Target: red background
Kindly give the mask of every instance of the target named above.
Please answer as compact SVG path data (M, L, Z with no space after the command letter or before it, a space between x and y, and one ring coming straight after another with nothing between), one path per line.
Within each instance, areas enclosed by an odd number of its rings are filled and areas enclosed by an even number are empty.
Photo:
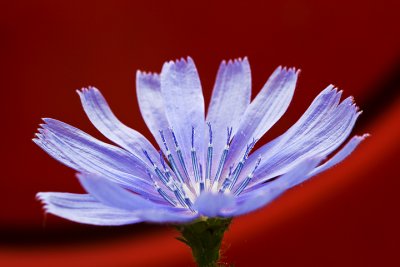
M303 69L294 100L286 115L266 136L265 141L281 133L297 119L317 93L331 82L344 90L345 96L353 95L364 112L354 132L360 134L369 131L372 135L346 162L298 188L292 190L268 207L236 220L226 238L226 261L241 266L400 266L398 255L400 233L398 168L400 99L400 30L398 1L319 1L315 0L251 1L43 1L0 1L0 81L2 125L0 204L0 266L191 266L190 253L184 246L172 238L177 234L165 226L136 225L116 228L79 225L50 216L44 217L41 207L34 197L37 191L81 192L73 172L50 158L30 141L42 117L53 117L74 125L105 141L89 123L80 105L75 89L89 85L99 87L120 119L150 137L138 109L134 88L136 69L159 71L164 61L189 55L193 57L200 73L205 95L208 100L219 63L223 59L248 56L252 66L253 92L254 96L277 65L294 66Z

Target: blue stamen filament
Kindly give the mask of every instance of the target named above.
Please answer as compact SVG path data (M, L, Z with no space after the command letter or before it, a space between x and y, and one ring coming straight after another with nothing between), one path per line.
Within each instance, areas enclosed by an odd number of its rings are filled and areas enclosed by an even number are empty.
M192 129L192 138L191 145L192 145L191 149L191 153L192 165L194 173L195 178L195 182L200 182L200 175L198 163L197 157L196 150L194 146L194 137L195 131L193 126Z
M203 177L202 165L200 164L199 163L200 178L201 179L200 182L199 186L200 192L203 192L205 187L205 183Z
M152 159L146 150L142 150L146 157L154 168L154 172L155 172L159 180L172 192L179 203L183 207L189 208L192 212L196 212L193 208L191 199L186 195L185 191L189 192L189 188L184 189L182 185L185 185L181 175L170 152L166 143L165 138L162 131L159 131L164 144L167 155L168 160L177 178L177 182L173 177L168 169L163 155L160 150L160 161L165 173L162 172ZM153 179L151 173L147 170L149 176L154 183L155 188L160 195L169 203L175 207L178 203L172 199Z
M167 195L163 189L159 187L157 183L155 183L155 185L156 189L161 196L169 203L174 206L178 205L177 204L172 198Z
M184 159L182 153L182 152L177 141L177 139L173 130L171 129L170 129L175 145L175 147L178 158L179 161L186 177L186 180L189 184L190 183L189 176Z
M229 188L231 191L233 187L237 181L238 178L244 166L245 162L245 160L241 160L238 164L233 173L233 178L232 176L231 182L229 186Z
M146 150L143 150L144 153L147 158L153 166L155 172L160 180L161 181L166 185L168 184L169 180L161 171L155 163L151 158Z
M206 180L210 180L211 178L212 160L213 156L213 148L211 143L208 147L207 153L206 170L205 178Z
M225 147L221 156L221 157L217 171L214 179L213 184L218 184L220 179L221 174L229 151L229 146L231 138L232 131L232 127L228 127L227 130L227 139Z
M230 176L232 175L232 171L233 167L232 165L229 170L229 173L225 179L219 191L219 193L224 193L227 188L228 188L232 181L231 182Z
M181 173L180 172L170 151L167 144L162 130L160 130L160 135L162 139L163 143L165 147L167 159L171 166L173 171L177 177L179 181L179 182L184 183L184 181ZM175 144L177 144L175 137L175 135L173 135Z
M235 185L244 166L246 161L248 158L249 154L254 147L257 141L255 138L249 145L247 145L243 158L241 160L237 165L233 173L230 170L230 174L225 179L223 183L219 192L225 192L228 188L230 192L231 191Z
M164 199L165 200L173 206L176 206L177 203L159 186L156 181L154 181L153 177L149 170L146 169L146 171L150 179L153 181L154 185L154 186L157 191Z
M235 191L234 193L236 196L240 194L247 186L250 182L253 177L255 172L259 165L261 161L261 157L259 157L257 161L255 166L250 174L245 178Z
M208 122L209 132L209 143L207 153L206 170L205 176L206 182L206 183L210 181L211 177L212 162L213 154L212 137L212 131L211 124L212 123Z
M181 183L185 183L184 182L183 178L177 166L171 153L168 152L167 157L169 162L170 162L172 169L176 175L178 179Z
M245 153L242 159L238 164L233 174L233 177L229 186L230 191L234 187L241 172L242 171L246 161L248 158L249 154L254 147L257 140L255 139L253 139L252 143L251 143L248 145L247 146Z

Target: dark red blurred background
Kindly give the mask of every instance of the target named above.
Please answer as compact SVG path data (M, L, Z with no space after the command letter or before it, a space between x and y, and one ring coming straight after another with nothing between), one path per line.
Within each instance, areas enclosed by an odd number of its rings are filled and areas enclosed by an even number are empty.
M400 184L398 172L400 143L398 139L400 132L400 26L398 1L321 1L316 0L246 1L0 1L0 81L2 125L0 203L0 266L192 266L189 250L173 238L177 234L168 227L142 224L115 228L80 225L43 214L41 206L34 198L37 191L82 192L72 171L53 160L31 142L41 117L53 117L74 125L105 141L90 124L81 107L75 89L90 85L100 88L121 120L150 137L138 109L134 88L135 70L160 71L163 61L191 55L198 67L207 101L210 95L220 60L248 56L252 67L253 95L257 93L273 69L279 65L293 66L303 69L293 103L284 117L266 136L265 141L283 132L297 119L317 93L331 82L344 90L345 96L353 95L364 112L354 132L358 135L367 132L373 134L346 162L285 195L268 207L236 220L226 238L225 259L236 266L400 266L398 253L400 240L399 192Z

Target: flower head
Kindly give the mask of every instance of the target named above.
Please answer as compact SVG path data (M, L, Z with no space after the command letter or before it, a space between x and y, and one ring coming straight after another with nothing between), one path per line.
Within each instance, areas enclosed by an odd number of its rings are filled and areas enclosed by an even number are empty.
M277 122L287 109L292 98L299 72L294 69L277 67L258 95L251 101L251 80L250 67L247 58L221 63L217 76L207 114L198 73L191 58L164 63L161 74L137 72L136 88L141 114L159 146L160 152L141 134L120 122L114 115L98 89L91 87L78 91L84 109L90 120L99 131L118 146L107 144L65 123L52 119L45 119L33 141L54 158L77 171L77 177L88 194L58 193L38 193L38 198L44 202L46 211L76 222L100 225L120 225L141 222L189 222L201 217L233 217L253 211L267 204L288 189L333 166L348 156L366 136L354 136L336 154L330 156L348 137L360 113L350 97L340 101L342 92L330 85L318 95L298 121L282 135L253 152L256 142Z

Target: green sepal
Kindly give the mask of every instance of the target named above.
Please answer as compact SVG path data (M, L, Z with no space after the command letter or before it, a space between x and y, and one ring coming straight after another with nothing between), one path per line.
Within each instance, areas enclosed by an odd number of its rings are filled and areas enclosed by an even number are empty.
M223 237L225 232L228 228L233 218L205 218L189 224L175 226L182 235L176 239L191 247L194 259L199 267L213 267L218 266L218 261L220 257L220 250Z

